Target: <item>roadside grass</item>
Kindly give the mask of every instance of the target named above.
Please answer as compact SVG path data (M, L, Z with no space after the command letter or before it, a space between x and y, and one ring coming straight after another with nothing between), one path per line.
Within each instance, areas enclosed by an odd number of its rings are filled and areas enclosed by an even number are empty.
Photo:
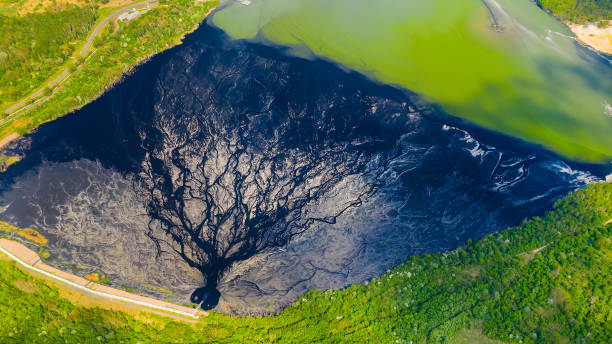
M0 272L5 273L7 270L17 270L11 273L16 288L31 294L39 292L44 295L48 295L50 290L56 291L59 298L63 300L70 300L71 305L88 309L104 310L114 312L120 312L129 316L138 321L151 324L157 322L164 322L162 317L154 314L143 311L125 304L109 302L99 298L84 294L72 288L59 283L47 277L31 271L27 271L20 269L11 261L6 261L7 257L0 253ZM110 322L117 326L122 326L126 323L119 318L113 318L111 313L107 319L115 319ZM28 292L22 289L24 286L28 288ZM9 264L8 267L2 264ZM14 267L11 269L10 264Z
M211 9L217 6L218 1L196 2L189 0L181 0L167 1L162 0L159 5L148 12L126 24L120 24L118 30L108 38L106 42L78 69L61 85L55 89L52 96L47 101L36 103L30 108L0 125L0 139L14 133L22 135L34 129L39 125L83 106L98 97L109 87L121 78L123 74L152 55L180 43L183 36L187 33L193 31Z
M0 82L3 86L0 90L0 106L4 109L10 105L26 97L36 90L43 88L42 83L56 73L72 54L74 50L73 42L82 40L86 37L95 20L96 12L94 7L72 7L56 12L34 13L23 17L15 16L0 16L0 31L12 33L0 36Z
M43 91L42 95L38 97L29 97L29 103L35 99L43 98L50 95L53 90L46 86L58 78L65 70L73 71L81 64L86 56L82 56L81 52L96 27L110 15L125 6L135 3L141 2L143 0L131 0L129 1L121 1L122 5L118 7L96 7L95 20L86 35L69 42L67 48L72 51L71 55L66 57L61 65L55 66L52 71L47 72L46 79L38 82L38 86L32 87L21 91L22 93L13 98L2 97L3 93L0 89L0 109L7 109L26 98L30 95L35 94L39 91ZM114 20L110 20L99 32L87 52L89 54L98 47L97 42L104 42L112 32L115 25ZM59 24L53 23L53 19L60 20L55 15L46 21L51 23L45 25L56 28ZM45 55L38 51L32 51L31 53L37 55ZM20 21L27 21L28 18L18 19L13 18L13 20ZM22 83L29 82L27 78L23 77ZM1 120L9 114L0 115ZM2 51L2 46L5 45L0 43L0 51ZM10 46L3 48L11 50ZM2 74L2 68L0 68L0 77ZM103 1L96 1L103 5ZM60 32L56 32L55 35L60 35ZM30 60L28 63L35 63ZM20 88L20 85L15 86ZM39 28L43 30L46 28Z
M128 1L121 1L121 4L119 6L111 7L97 7L97 18L95 22L91 28L95 28L109 16L118 10L126 6L143 1L141 0L132 0ZM114 30L115 22L116 18L113 18L104 25L100 31L97 36L102 38L102 40L106 40L109 36ZM73 55L73 60L81 57L80 53L84 47L87 41L91 35L91 31L85 39L81 41ZM95 44L93 44L87 52L89 54L93 50L97 48Z

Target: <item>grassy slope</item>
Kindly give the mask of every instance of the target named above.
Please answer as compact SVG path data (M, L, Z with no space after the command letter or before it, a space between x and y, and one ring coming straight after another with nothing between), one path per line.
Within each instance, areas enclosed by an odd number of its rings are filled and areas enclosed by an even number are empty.
M105 42L96 53L61 86L57 88L50 99L33 107L7 123L0 125L0 139L5 137L15 132L22 134L31 131L39 125L83 106L101 95L108 86L120 79L123 74L148 57L178 44L184 35L194 29L197 24L201 22L207 13L218 4L218 0L213 0L205 2L196 2L192 0L160 0L160 5L126 25L122 25L116 33L106 38Z
M16 101L28 96L33 90L37 88L62 66L68 60L75 50L77 42L85 40L88 33L92 28L97 15L95 7L88 6L82 7L77 6L41 13L33 13L22 16L5 16L0 13L0 31L7 34L0 35L0 82L3 86L0 90L0 105Z
M582 24L603 20L612 20L612 0L536 0L536 3L540 6L549 11L554 15L562 20Z
M114 342L319 342L335 342L420 343L427 338L427 343L513 342L520 343L606 342L612 332L612 242L612 225L603 225L612 215L612 184L600 183L576 192L557 202L553 211L501 232L492 234L449 253L437 253L414 257L380 278L339 291L310 291L278 316L247 318L238 318L214 313L195 325L174 322L151 315L135 315L75 305L60 297L57 289L29 276L7 261L0 261L0 324L0 342L72 343L97 341Z

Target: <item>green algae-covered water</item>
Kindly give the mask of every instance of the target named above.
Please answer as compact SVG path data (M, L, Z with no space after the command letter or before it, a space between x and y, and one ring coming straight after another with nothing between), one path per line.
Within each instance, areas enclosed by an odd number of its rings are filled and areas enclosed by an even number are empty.
M377 80L399 86L422 95L426 100L439 104L447 113L469 120L482 126L546 146L569 157L585 161L601 162L612 160L612 66L610 60L576 44L568 29L527 0L343 0L243 0L229 4L214 15L212 22L233 37L289 46L297 54L307 50L315 55L333 60Z

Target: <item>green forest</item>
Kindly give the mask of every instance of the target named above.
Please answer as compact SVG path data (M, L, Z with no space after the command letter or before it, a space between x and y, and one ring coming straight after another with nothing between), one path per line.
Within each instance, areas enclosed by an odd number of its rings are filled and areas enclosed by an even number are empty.
M37 104L10 121L0 125L0 139L15 132L22 134L29 132L41 124L81 107L100 96L107 88L111 86L133 67L153 55L180 43L183 36L196 28L210 10L219 4L216 0L203 2L190 0L160 0L160 5L128 23L120 23L116 31L109 26L103 31L102 36L93 41L98 50L87 60L78 59L78 63L82 63L79 69L71 68L74 72L68 80L53 91L53 95L49 100ZM11 99L0 93L0 101L17 100L20 95L29 94L34 81L24 78L18 78L11 88ZM32 55L22 61L22 67L11 67L3 70L2 59L0 56L0 73L14 75L19 68L35 70ZM63 68L56 68L53 72L49 70L47 76ZM85 11L86 7L72 10ZM91 21L96 20L94 11ZM4 49L0 44L0 52ZM0 102L0 109L4 107Z
M27 96L53 74L72 56L76 48L76 42L84 40L95 22L97 13L96 8L91 6L81 7L72 6L61 10L38 13L31 13L24 16L9 16L0 14L0 70L0 104L15 101Z
M152 315L133 316L123 313L79 306L61 298L57 289L23 272L9 260L0 260L0 339L4 343L204 343L245 342L312 343L316 342L437 343L609 343L612 330L612 190L611 183L597 183L557 201L550 212L503 231L491 234L450 252L415 256L378 278L338 291L310 291L278 315L251 317L234 317L213 312L194 325Z
M564 21L569 21L580 24L585 24L589 22L597 22L603 20L612 20L612 0L536 0L536 3L541 7L549 11L554 15Z

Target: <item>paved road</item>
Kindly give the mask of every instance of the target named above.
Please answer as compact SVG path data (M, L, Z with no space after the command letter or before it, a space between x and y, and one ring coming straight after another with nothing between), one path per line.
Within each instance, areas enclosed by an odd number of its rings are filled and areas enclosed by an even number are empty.
M151 5L157 3L158 0L145 0L120 9L108 16L94 28L80 54L82 57L85 56L93 43L93 41L105 24L115 17L121 14L129 11L137 7L145 5ZM45 88L43 88L32 94L25 99L17 103L5 110L10 116L2 124L11 119L13 112L26 104L30 98L37 98L43 94ZM65 78L71 74L70 70L66 70L45 86L52 89Z
M133 298L127 296L129 293L117 291L113 294L99 290L96 290L59 276L48 271L33 266L39 262L40 258L36 259L37 254L22 245L12 241L4 239L0 239L0 251L25 268L52 279L72 288L82 293L105 300L121 304L126 304L132 307L147 311L153 310L157 314L170 316L174 318L187 320L200 318L196 310L191 311L175 309L177 306L168 304L157 300L145 301L143 297L137 296ZM16 247L20 249L21 253L25 260L31 261L35 260L33 264L27 262L8 250L8 246L12 247L14 252ZM118 293L126 296L116 295ZM106 289L111 290L108 286Z
M167 313L156 311L149 308L144 307L125 302L118 301L101 296L90 293L87 291L82 290L66 284L63 284L68 288L77 292L79 292L88 296L99 300L116 304L132 308L146 312L153 313L158 315L196 324L199 323L197 320L185 318L186 317L177 316ZM46 276L38 274L43 278Z
M21 101L15 104L9 108L5 110L7 112L6 113L10 114L15 110L21 107L27 103L29 99L33 98L37 98L38 96L42 95L45 89L44 88L30 95L28 98ZM47 87L52 88L56 85L67 76L70 74L70 70L66 70L56 78L49 83L48 82Z
M107 23L113 18L121 14L129 11L137 7L144 5L149 5L153 4L157 2L157 0L145 0L147 1L142 1L117 10L107 17L95 27L88 40L83 48L80 53L81 56L85 56L87 52L91 46L95 37L104 26Z

